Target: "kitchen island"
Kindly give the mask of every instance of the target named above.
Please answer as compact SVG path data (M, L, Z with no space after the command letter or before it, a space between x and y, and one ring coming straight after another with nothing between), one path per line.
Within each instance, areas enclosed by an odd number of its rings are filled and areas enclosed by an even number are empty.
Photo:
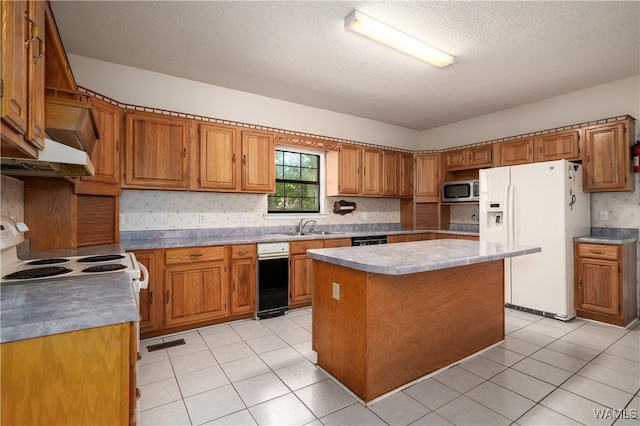
M312 311L312 348L319 355L317 364L368 404L385 394L409 384L475 353L504 340L504 258L540 252L540 247L506 245L462 240L434 240L386 245L308 250L307 255L313 260L314 276Z

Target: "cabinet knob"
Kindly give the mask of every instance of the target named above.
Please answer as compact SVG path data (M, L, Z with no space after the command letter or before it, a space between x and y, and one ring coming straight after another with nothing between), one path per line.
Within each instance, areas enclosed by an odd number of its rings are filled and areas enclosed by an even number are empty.
M541 145L539 148L539 153L542 154L543 153L543 149Z

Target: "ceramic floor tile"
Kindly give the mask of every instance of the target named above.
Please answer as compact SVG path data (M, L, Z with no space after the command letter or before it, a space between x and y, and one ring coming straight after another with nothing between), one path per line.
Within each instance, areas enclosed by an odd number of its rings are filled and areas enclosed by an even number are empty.
M303 356L315 364L317 361L317 353L312 350L312 343L310 340L299 343L290 346Z
M507 367L501 364L495 362L480 356L476 356L460 364L460 367L477 375L485 379L489 379L507 368Z
M207 334L204 334L202 337L206 344L210 348L215 348L232 344L242 342L242 338L230 327L219 330L211 331Z
M435 412L455 425L463 426L464 425L510 425L510 420L504 417L484 406L464 396L460 396L437 410Z
M147 351L146 347L142 346L140 351L141 355L140 365L143 365L157 362L170 359L167 350L165 349L149 352Z
M518 424L524 426L557 426L564 425L568 426L575 425L580 425L580 423L546 407L541 405L537 405L516 421Z
M432 410L434 410L442 406L460 396L460 393L432 378L422 381L405 389L403 392L427 407Z
M275 333L296 329L301 327L291 319L286 316L281 316L260 320L260 322L268 328Z
M140 426L146 426L171 425L191 425L190 421L183 399L144 411L140 413Z
M618 335L613 334L585 325L567 334L560 339L561 340L590 348L599 351L603 351L606 349L617 340L620 339Z
M640 346L636 347L630 347L622 345L617 342L605 350L605 353L609 354L632 361L640 363Z
M273 425L277 426L284 425L304 425L316 420L315 416L309 410L295 395L291 393L268 401L248 409L258 425Z
M486 407L513 421L517 419L537 404L536 403L518 394L491 382L486 382L466 393L465 396L472 399Z
M277 370L275 372L278 376L290 389L294 391L324 380L328 378L326 374L324 373L314 365L307 361L303 361Z
M552 343L545 348L560 352L573 357L582 359L586 361L590 361L597 356L600 352L591 348L590 348L562 340L557 340Z
M167 350L170 358L173 358L209 349L202 338L198 334L198 337L196 338L185 339L185 344L168 348Z
M609 408L618 409L624 408L632 399L633 395L579 375L575 375L561 386L561 388L595 402Z
M542 322L545 320L541 320L526 327L523 330L547 336L554 339L557 339L563 336L572 331L578 327L573 327L568 329L561 327L555 327L552 325Z
M407 425L415 421L429 413L429 409L404 393L398 392L383 399L371 405L369 409L388 424L393 425Z
M231 327L245 340L252 339L269 335L274 333L259 321L251 320L231 324Z
M466 392L482 383L484 380L480 377L457 366L448 369L432 377L435 378L434 379L451 388L461 393Z
M276 335L269 335L253 339L247 340L246 339L246 343L252 348L255 353L259 354L288 346L286 342L285 342Z
M524 356L528 356L535 352L541 348L541 346L533 344L529 342L518 339L510 335L506 337L505 342L497 346L520 354Z
M594 413L594 409L605 408L600 406L592 401L572 393L559 388L544 399L540 404L572 419L584 424L591 425L610 425L612 420L600 419L596 419Z
M506 312L506 316L510 316L519 318L527 320L531 323L539 321L545 318L542 316L530 313L517 310L514 309L510 309L510 310Z
M167 379L174 377L174 372L171 366L171 363L168 359L150 364L140 365L140 373L138 377L138 385L145 385Z
M289 344L289 345L293 345L304 342L311 341L311 333L303 328L298 328L296 329L290 330L277 333L279 337Z
M639 363L609 354L604 353L596 357L591 363L597 364L621 372L637 377L640 377L640 365Z
M176 380L175 378L169 379L145 385L139 386L141 393L139 401L141 411L143 411L169 403L181 400L182 396Z
M218 365L210 350L205 350L178 357L172 358L171 361L175 375L182 375L190 372Z
M505 335L508 335L520 329L520 328L512 326L513 325L505 324Z
M412 423L411 422L411 426L448 426L453 424L451 423L436 413L432 412Z
M543 348L531 355L531 358L574 373L587 364L587 361L545 348Z
M553 385L513 369L508 369L501 373L491 379L492 382L519 394L533 401L538 402L552 392L555 388Z
M223 364L228 362L237 360L248 357L255 356L255 352L244 342L241 342L214 348L210 349L219 364Z
M634 394L640 389L640 377L636 376L633 376L595 364L590 363L578 372L577 374L608 385L626 392Z
M542 334L531 331L529 331L529 328L524 328L512 333L510 337L513 337L533 344L542 347L547 345L553 342L556 338L552 337Z
M616 342L616 343L632 348L636 348L640 347L640 330L631 330L629 332Z
M256 423L249 411L245 409L229 415L225 416L213 421L205 423L205 425L212 426L255 426Z
M345 425L356 426L374 426L378 425L383 426L387 425L387 424L366 407L358 403L356 403L320 419L323 425L330 426L341 426Z
M229 384L229 380L218 365L177 376L177 380L184 398L206 391L213 389Z
M198 330L192 330L190 331L182 332L169 335L163 337L163 340L166 342L182 339L186 341L191 340L196 340L201 338L201 336Z
M198 328L198 331L201 336L220 333L225 333L231 330L233 330L230 325L229 323L225 324L220 324L209 326Z
M238 381L234 383L234 387L247 407L250 407L277 397L281 396L290 392L289 388L273 373L270 372L265 374Z
M506 366L510 366L523 359L524 359L524 356L520 354L506 349L502 347L498 346L491 349L482 353L480 356L491 360L498 363Z
M313 313L312 312L311 308L300 308L302 309L298 309L292 310L287 312L286 317L290 318L291 319L297 316L301 316L309 314Z
M517 330L518 329L528 326L532 324L532 322L528 320L509 315L505 315L505 325L512 327Z
M558 386L572 375L572 373L530 358L526 358L518 363L511 367L512 368L526 374L544 381L553 385Z
M268 366L257 356L254 356L245 358L220 365L221 367L229 379L232 383L252 377L269 372L270 370Z
M348 406L356 402L356 400L333 381L328 379L295 391L295 395L309 408L316 417L321 418Z
M234 389L230 384L222 387L207 391L184 399L192 424L199 425L239 411L245 409L244 404Z
M287 347L282 348L260 354L259 356L272 370L276 370L305 361L305 358L288 345Z
M291 318L291 320L299 326L302 327L307 327L311 326L312 322L312 318L311 314L305 314L307 315L302 315L296 316Z

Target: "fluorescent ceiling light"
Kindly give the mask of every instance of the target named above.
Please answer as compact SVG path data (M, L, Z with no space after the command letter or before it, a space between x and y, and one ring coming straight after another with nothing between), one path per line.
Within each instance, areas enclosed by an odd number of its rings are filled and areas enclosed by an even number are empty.
M422 42L404 33L358 11L355 10L345 18L344 24L346 28L402 52L441 68L449 65L453 63L454 57Z

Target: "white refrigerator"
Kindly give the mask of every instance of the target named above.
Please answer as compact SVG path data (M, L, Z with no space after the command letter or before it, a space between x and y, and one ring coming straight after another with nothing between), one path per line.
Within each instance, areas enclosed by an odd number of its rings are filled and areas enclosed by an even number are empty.
M576 316L574 304L574 276L573 237L590 234L590 194L582 192L582 169L580 165L563 160L552 161L480 170L480 241L533 245L542 247L542 252L505 260L505 302L507 306L562 320L568 320Z

